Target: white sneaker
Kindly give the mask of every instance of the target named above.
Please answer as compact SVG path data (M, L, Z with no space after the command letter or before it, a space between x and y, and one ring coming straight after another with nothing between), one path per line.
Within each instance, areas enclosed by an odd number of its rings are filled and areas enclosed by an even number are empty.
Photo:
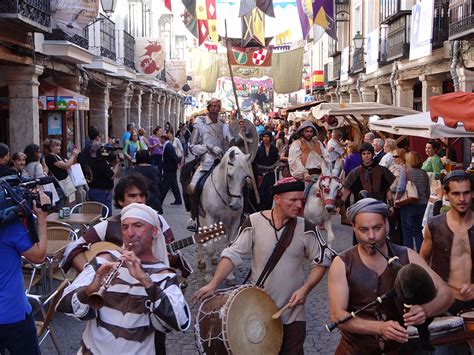
M196 232L196 221L191 218L190 218L188 222L188 224L186 228L188 230L192 232Z

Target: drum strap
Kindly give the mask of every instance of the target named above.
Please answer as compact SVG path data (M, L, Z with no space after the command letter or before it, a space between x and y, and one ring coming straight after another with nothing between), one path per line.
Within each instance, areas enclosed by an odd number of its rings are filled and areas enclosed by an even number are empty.
M255 286L264 288L263 287L266 280L277 264L286 249L290 244L293 238L295 227L297 222L296 218L291 218L288 222L284 228L281 237L277 242L273 251L271 255L261 273L255 285Z

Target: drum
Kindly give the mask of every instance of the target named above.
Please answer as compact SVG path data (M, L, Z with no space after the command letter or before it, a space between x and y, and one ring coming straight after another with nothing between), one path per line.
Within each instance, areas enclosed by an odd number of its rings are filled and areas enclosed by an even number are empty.
M240 287L220 290L202 302L196 315L195 330L195 337L199 354L246 354L278 354L283 338L283 327L280 319L272 319L272 315L279 310L271 298L263 289L250 285L244 285Z
M458 333L464 333L464 321L462 317L452 316L447 316L443 317L438 317L433 320L429 326L428 329L430 333L430 343L433 345L448 344L452 341L450 339L455 337ZM419 337L417 328L412 326L407 327L408 334L410 339L418 339Z
M474 332L474 311L470 310L472 311L467 311L460 314L464 321L464 325L466 332L470 333ZM469 342L471 349L474 348L474 341L472 338Z

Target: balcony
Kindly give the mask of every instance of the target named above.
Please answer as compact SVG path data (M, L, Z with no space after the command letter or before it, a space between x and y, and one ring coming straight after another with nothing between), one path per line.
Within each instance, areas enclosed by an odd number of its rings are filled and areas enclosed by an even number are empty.
M50 0L0 0L0 19L5 20L14 25L18 26L22 29L31 32L50 32Z
M85 35L89 42L89 49L95 56L93 62L87 67L96 70L106 73L117 73L118 69L116 61L117 57L116 52L116 38L115 23L106 17L100 16L102 17L85 28Z
M339 54L340 54L340 50L339 52L337 46L337 41L332 38L329 38L328 43L329 41L328 48L328 55L329 57L333 57Z
M135 38L127 32L123 30L117 30L116 33L117 62L119 66L118 73L115 75L121 77L128 79L135 80L136 78L135 63Z
M76 34L72 36L59 29L53 29L51 33L45 33L43 42L41 39L41 34L35 35L35 49L40 52L46 55L60 58L65 61L76 64L90 64L92 61L94 56L88 49L89 45L88 39Z
M400 18L410 14L415 1L401 0L380 0L380 24L388 24Z
M397 59L401 59L407 57L409 54L409 50L410 26L411 16L409 15L399 17L399 18L393 22L389 24L387 31L387 44L386 61L390 62Z
M438 48L443 46L444 42L448 40L449 28L449 1L443 0L435 0L434 8L433 31L433 37L432 44L433 48Z
M451 0L449 6L449 11L450 15L449 22L449 40L464 39L468 38L473 37L474 33L474 2L471 0Z
M363 48L359 49L355 48L352 57L352 68L351 73L355 74L363 71L365 67L364 56Z

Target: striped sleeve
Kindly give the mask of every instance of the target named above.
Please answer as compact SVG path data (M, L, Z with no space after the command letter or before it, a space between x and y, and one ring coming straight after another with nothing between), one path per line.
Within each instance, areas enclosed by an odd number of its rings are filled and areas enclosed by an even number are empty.
M164 332L168 332L172 330L183 331L187 329L190 325L190 311L178 283L175 273L156 273L151 275L154 285L146 289L149 299L146 305L150 312L150 322L154 329Z
M91 283L95 276L95 271L92 265L88 265L78 276L71 285L66 288L63 295L56 308L56 312L64 313L84 321L93 319L97 317L97 313L95 309L91 308L87 303L84 289Z

